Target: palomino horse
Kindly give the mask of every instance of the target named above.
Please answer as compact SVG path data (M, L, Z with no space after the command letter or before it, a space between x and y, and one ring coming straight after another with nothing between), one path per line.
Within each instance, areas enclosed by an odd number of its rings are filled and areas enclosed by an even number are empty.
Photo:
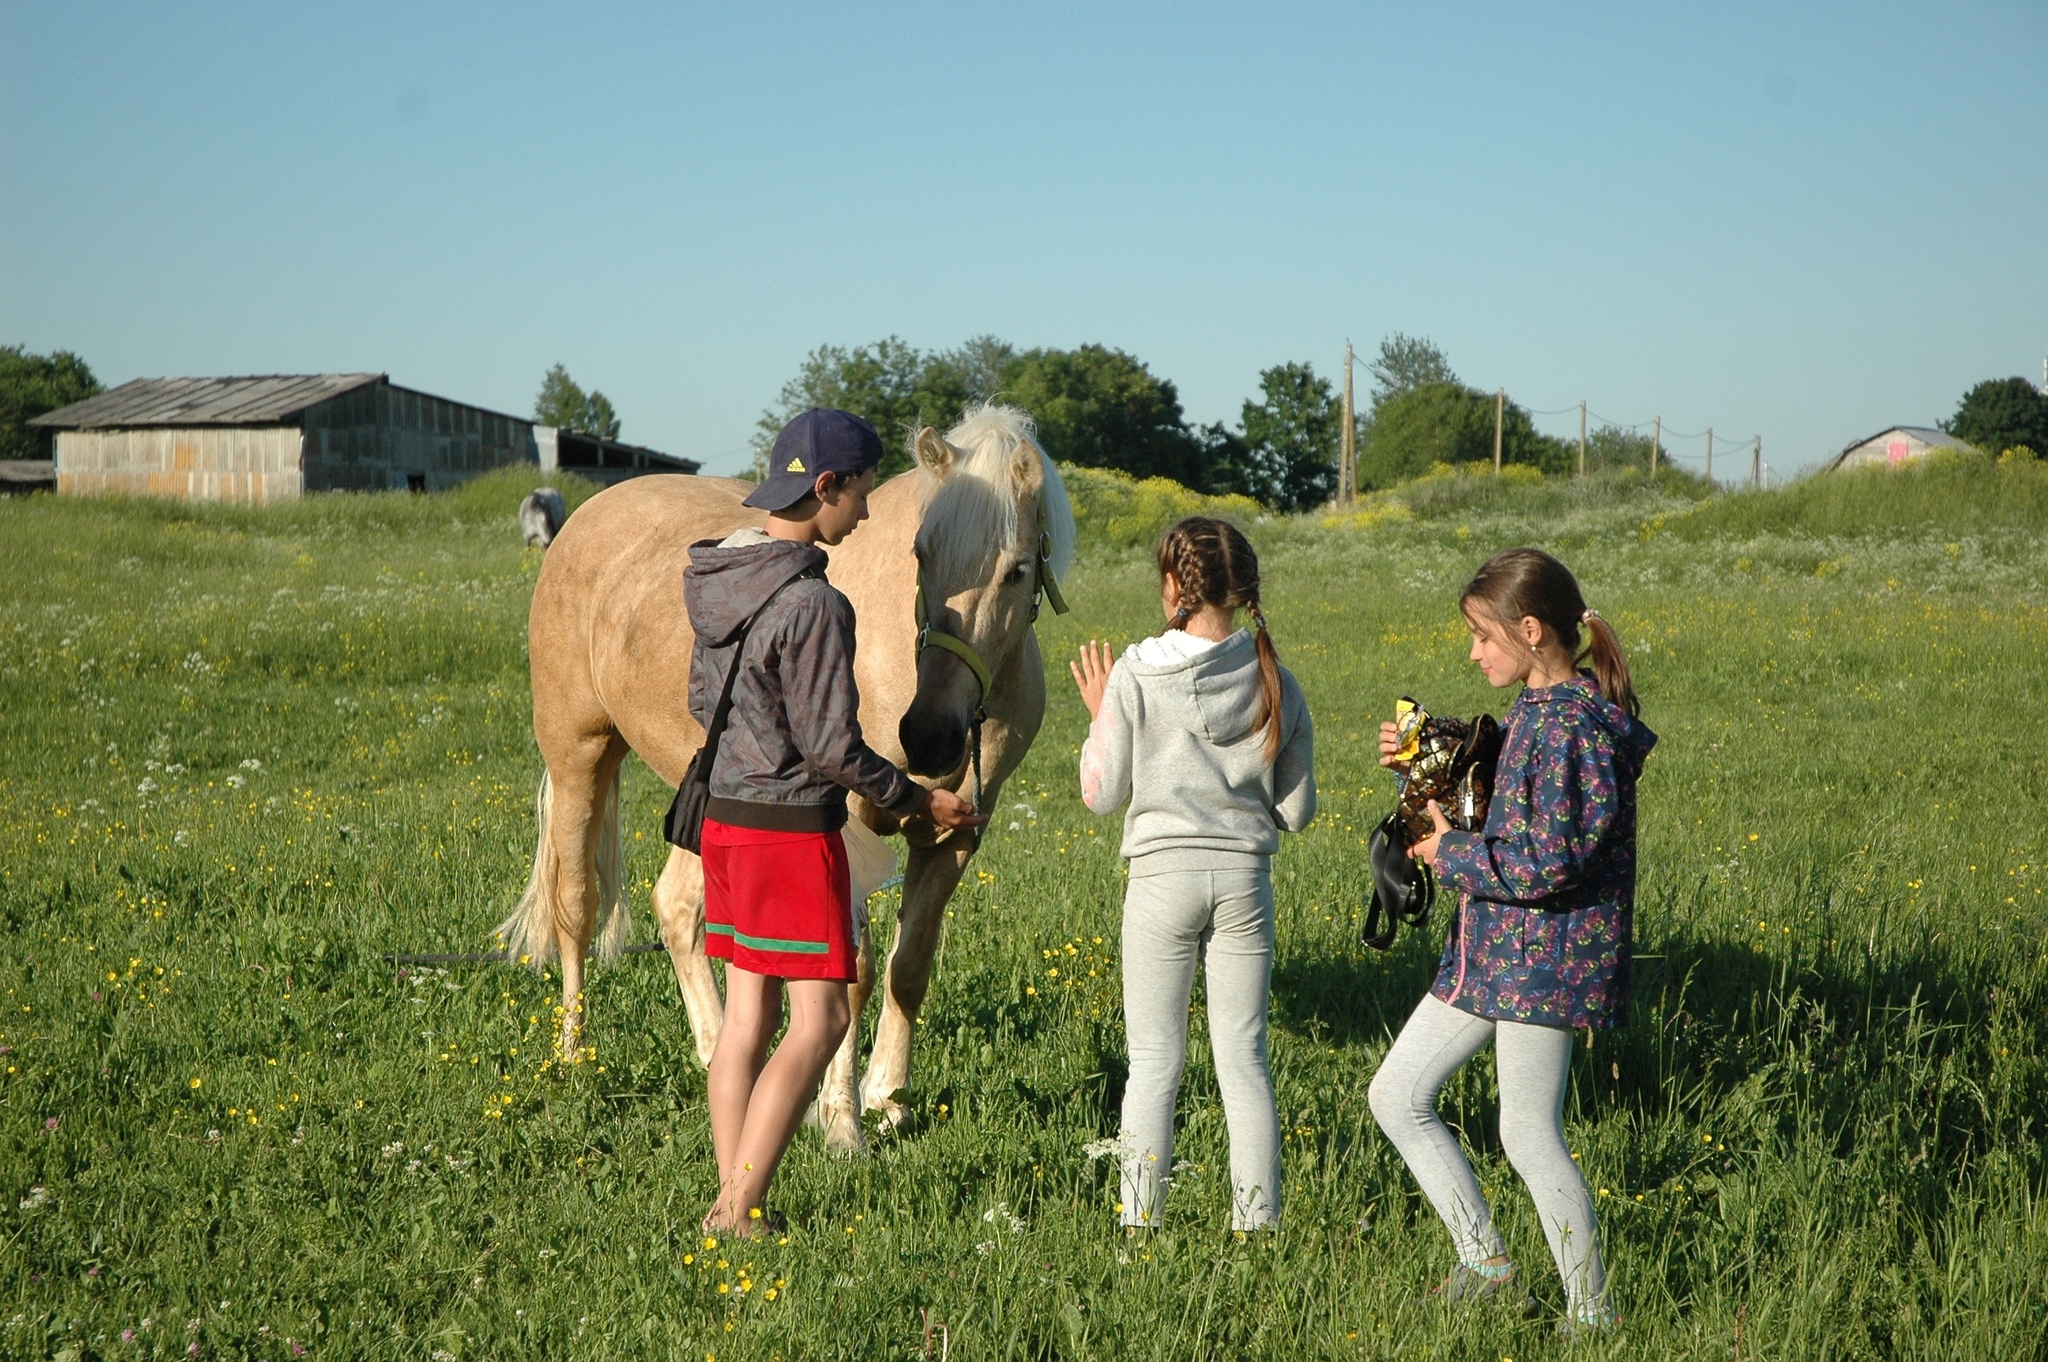
M704 736L686 705L692 634L681 589L690 544L760 520L740 503L748 483L692 476L649 476L624 482L584 503L554 540L538 578L528 627L536 738L547 768L539 795L540 836L526 893L500 930L514 958L562 961L561 1047L566 1058L584 1055L584 968L595 931L600 956L615 956L628 939L619 822L620 770L629 749L674 786ZM861 724L869 744L927 782L957 789L970 777L970 737L979 706L982 806L991 807L1038 732L1045 707L1044 671L1032 624L1040 597L1072 563L1075 520L1059 475L1035 442L1028 416L1011 407L980 406L943 437L926 427L913 440L920 472L887 482L872 495L870 521L830 553L828 577L855 605ZM874 982L872 944L864 944L848 1033L827 1075L817 1111L830 1147L849 1152L862 1147L861 1104L899 1124L915 1017L925 997L947 903L976 844L970 833L945 833L921 817L902 826L856 797L850 813L884 836L901 830L909 849L881 1024L858 1097L854 1082L859 1019ZM722 997L704 949L702 869L696 856L672 848L652 900L685 1002L700 1061L708 1065L722 1022ZM925 639L913 614L922 588L932 639Z

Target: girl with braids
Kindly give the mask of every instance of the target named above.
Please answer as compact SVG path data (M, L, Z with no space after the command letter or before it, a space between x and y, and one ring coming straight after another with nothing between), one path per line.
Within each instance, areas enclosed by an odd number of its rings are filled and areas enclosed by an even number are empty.
M1561 1120L1575 1029L1621 1025L1628 1007L1635 872L1635 785L1656 737L1641 723L1627 663L1613 629L1584 600L1575 578L1559 560L1533 548L1497 553L1482 566L1459 601L1472 638L1470 656L1494 686L1524 685L1508 712L1489 815L1481 832L1455 832L1431 802L1436 833L1412 849L1459 900L1436 982L1397 1037L1368 1089L1372 1110L1451 1232L1460 1262L1436 1294L1452 1303L1523 1294L1472 1169L1435 1109L1438 1093L1457 1070L1490 1042L1496 1049L1502 1147L1531 1193L1566 1290L1568 1312L1559 1332L1569 1335L1613 1324L1592 1196L1566 1145ZM1396 767L1394 724L1381 731L1381 763Z
M1300 831L1316 813L1312 724L1300 687L1279 662L1261 609L1258 559L1242 532L1222 521L1196 516L1171 527L1157 552L1166 630L1127 649L1112 668L1107 646L1092 640L1069 667L1093 721L1079 764L1083 801L1098 815L1128 804L1121 852L1130 862L1121 941L1130 1067L1122 1111L1120 1216L1126 1227L1158 1227L1169 1183L1177 1090L1185 1059L1191 987L1198 958L1204 968L1215 1067L1229 1132L1234 1230L1277 1228L1280 1214L1279 1130L1267 1054L1267 1018L1274 933L1274 899L1268 863L1283 831ZM1239 610L1249 615L1250 628L1234 628Z

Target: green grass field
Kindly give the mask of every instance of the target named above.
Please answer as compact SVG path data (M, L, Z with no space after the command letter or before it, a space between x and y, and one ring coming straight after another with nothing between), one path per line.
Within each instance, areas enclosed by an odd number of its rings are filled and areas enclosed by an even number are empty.
M2048 1308L2048 760L2048 472L1968 462L1711 498L1684 481L1539 484L1439 476L1339 517L1257 524L1273 630L1317 717L1322 816L1280 854L1274 1052L1286 1147L1285 1231L1245 1243L1226 1232L1225 1135L1198 1009L1170 1230L1130 1243L1113 1232L1114 1170L1083 1147L1113 1132L1120 1083L1118 822L1087 815L1073 787L1084 714L1066 684L953 909L915 1060L914 1123L846 1163L803 1134L777 1187L787 1242L706 1245L694 1230L715 1183L700 1075L665 957L639 954L593 978L595 1063L549 1065L553 981L503 964L396 970L384 953L478 951L523 885L534 837L523 623L539 554L518 547L507 475L440 496L328 496L269 510L37 498L0 502L0 1167L0 1357L479 1358L1365 1357L2010 1358L2041 1355ZM1623 633L1660 746L1643 781L1637 1011L1579 1051L1567 1129L1597 1192L1623 1328L1575 1349L1550 1338L1560 1298L1531 1209L1500 1154L1484 1058L1446 1093L1517 1257L1538 1270L1540 1313L1447 1313L1419 1299L1452 1265L1448 1240L1369 1117L1364 1094L1378 1057L1432 975L1437 940L1409 934L1384 958L1356 945L1364 832L1392 799L1372 756L1375 725L1404 691L1448 712L1504 707L1465 660L1456 589L1487 552L1527 541L1558 551ZM1156 588L1128 505L1067 584L1074 613L1040 622L1047 655L1156 628ZM628 862L641 940L667 790L637 765L628 775Z

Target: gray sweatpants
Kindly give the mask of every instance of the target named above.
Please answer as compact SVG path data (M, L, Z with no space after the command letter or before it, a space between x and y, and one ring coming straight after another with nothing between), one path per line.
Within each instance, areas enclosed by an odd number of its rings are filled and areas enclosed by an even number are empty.
M1458 1141L1435 1112L1438 1094L1457 1069L1491 1042L1495 1043L1501 1103L1499 1129L1504 1151L1531 1193L1576 1318L1595 1318L1605 1310L1606 1278L1597 1242L1593 1201L1583 1175L1567 1149L1561 1119L1574 1033L1567 1028L1484 1019L1426 995L1406 1023L1370 1084L1369 1099L1375 1118L1408 1164L1420 1186L1450 1230L1461 1261L1473 1265L1506 1252L1478 1183Z
M1122 1224L1159 1226L1171 1170L1177 1092L1186 1057L1190 996L1198 956L1205 970L1209 1029L1229 1136L1234 1229L1245 1230L1277 1226L1280 1210L1279 1124L1268 1065L1267 1018L1274 933L1274 898L1268 869L1175 870L1132 877L1128 885L1122 932L1125 1010L1130 1066L1122 1108Z

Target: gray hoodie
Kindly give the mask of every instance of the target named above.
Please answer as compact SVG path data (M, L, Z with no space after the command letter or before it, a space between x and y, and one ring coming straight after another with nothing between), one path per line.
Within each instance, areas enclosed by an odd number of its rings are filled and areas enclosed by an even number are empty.
M1279 832L1303 830L1316 814L1312 723L1303 694L1289 670L1281 667L1281 745L1275 761L1265 759L1266 729L1256 724L1262 702L1256 643L1245 629L1216 644L1175 631L1133 645L1118 660L1083 750L1080 771L1084 803L1097 814L1109 814L1129 799L1122 849L1134 876L1170 870L1263 866L1278 846Z
M854 677L855 617L849 600L823 578L827 556L816 547L755 534L693 544L685 581L685 601L695 636L689 681L689 706L698 721L708 725L734 656L733 640L744 623L787 582L746 637L742 667L710 784L707 817L737 826L784 831L835 831L846 823L846 789L899 816L915 811L923 791L864 741L858 717L859 695ZM806 571L817 575L791 582Z

